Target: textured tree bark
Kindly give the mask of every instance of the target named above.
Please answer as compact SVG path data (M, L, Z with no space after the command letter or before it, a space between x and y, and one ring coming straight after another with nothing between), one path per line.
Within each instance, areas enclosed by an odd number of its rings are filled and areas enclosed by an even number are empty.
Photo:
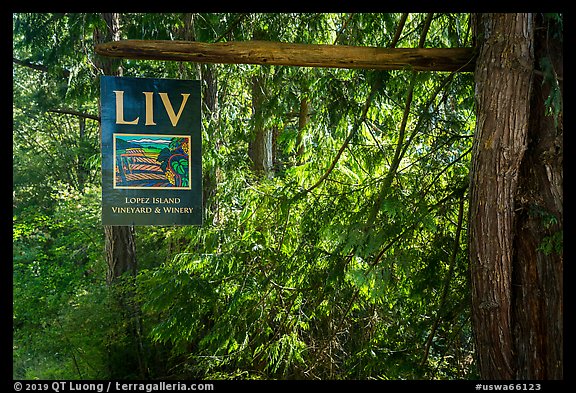
M184 41L134 40L123 40L118 42L109 42L96 45L96 53L103 56L148 60L189 61L202 63L247 64L302 66L315 67L376 69L382 70L409 69L417 71L454 71L469 72L474 69L474 52L472 48L394 48L360 47L341 45L296 44L255 40L240 42L208 43Z
M217 75L214 71L214 67L210 64L199 64L200 76L203 88L202 95L207 115L209 116L209 121L214 124L219 124L219 106L218 83ZM212 223L217 226L221 223L223 218L221 214L220 203L216 196L218 184L222 182L223 175L220 167L217 165L211 170L203 170L203 199L208 218L212 213ZM213 131L211 137L213 141L213 147L217 152L222 144L222 137L217 133L218 127L207 127L208 132Z
M146 378L147 368L143 354L142 339L143 333L140 309L135 297L134 282L137 272L137 265L134 228L129 226L104 226L105 242L105 251L107 266L107 274L106 279L111 291L115 291L116 301L122 312L127 324L119 329L126 329L123 333L126 337L127 344L117 339L110 341L108 349L108 360L109 374L110 378L122 378L132 374L137 375L141 378ZM120 37L120 15L116 13L103 13L102 16L106 23L108 29L104 32L95 31L95 42L102 40L110 40L117 41ZM103 61L98 60L97 65L102 68L105 75L122 76L122 68L119 62L108 59ZM126 287L115 288L117 283L122 284L121 278L126 272L129 276L129 281L125 282Z
M562 221L561 182L561 141L555 128L550 129L550 118L546 119L540 86L542 81L535 80L535 17L531 14L511 14L479 14L477 27L480 49L475 71L477 116L471 173L469 223L469 244L472 293L472 317L480 376L484 379L530 379L561 378L562 349L562 265L560 256L547 255L538 250L543 239L560 226ZM540 215L533 213L544 207L558 225L544 230ZM552 157L545 161L543 151L549 151L554 146Z
M546 101L555 86L563 92L563 80L562 43L558 36L547 28L549 21L543 20L542 15L535 15L535 41L534 45L536 64L541 64L543 59L549 60L552 67L543 73L537 72L534 79L531 102L531 115L528 130L528 146L520 169L516 209L518 213L516 224L516 254L514 260L512 282L514 290L513 323L517 369L516 375L517 379L563 379L563 256L561 250L563 219L563 128L561 111L556 121L554 115L546 115Z
M309 102L307 98L302 98L300 103L297 140L296 144L297 148L296 158L297 156L297 164L300 165L304 163L303 157L305 149L304 141L305 133L305 128L308 121L309 113Z
M105 244L106 258L108 267L107 274L107 282L110 286L118 278L125 273L135 276L137 271L134 236L132 227L128 226L104 226L105 236Z
M252 99L253 121L254 126L253 133L253 137L249 143L249 156L252 161L254 172L260 176L268 176L272 175L273 157L273 133L271 129L264 127L264 121L262 113L262 105L264 101L263 86L262 77L255 75L252 79Z
M487 379L514 379L516 371L512 325L512 267L514 251L515 205L519 169L527 144L527 139L533 64L533 28L531 14L483 14L479 16L478 31L482 39L475 72L477 115L471 174L469 224L469 243L472 295L472 318L475 334L478 365L481 377Z
M129 272L134 275L136 274L137 265L135 247L134 233L133 228L120 226L105 226L105 238L106 258L108 266L107 275L107 283L110 284L117 278L124 273ZM96 40L107 40L118 41L120 38L120 23L119 14L115 13L103 13L102 16L108 27L107 31L97 35ZM122 76L122 69L117 62L103 61L99 64L105 75Z

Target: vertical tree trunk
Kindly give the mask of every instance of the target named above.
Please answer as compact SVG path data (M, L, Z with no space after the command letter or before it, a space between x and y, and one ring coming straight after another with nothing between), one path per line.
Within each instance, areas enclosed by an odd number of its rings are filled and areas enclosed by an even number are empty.
M111 289L115 291L114 295L127 323L127 331L122 333L126 335L127 344L112 341L109 350L109 369L111 378L123 378L129 375L136 375L141 378L146 376L141 338L142 334L142 328L139 308L134 298L135 296L132 286L137 272L137 264L135 244L134 228L129 226L104 226L106 259L108 269L106 280ZM95 31L95 41L118 41L120 37L120 15L116 13L103 13L102 16L106 23L107 28L105 32ZM98 64L105 75L121 76L123 71L118 60L104 59ZM129 288L116 288L114 284L120 283L119 278L128 273L129 281L125 282Z
M513 379L516 371L512 325L512 266L514 251L515 206L514 202L517 189L519 168L526 149L533 67L533 30L531 14L482 14L479 18L480 50L475 72L477 112L477 121L473 150L470 195L469 243L472 295L472 318L475 334L479 371L483 379Z
M529 195L539 202L548 191L533 182L535 178L546 173L535 155L535 141L529 142L536 130L535 120L542 117L544 106L532 99L534 89L534 16L530 14L481 14L478 18L479 55L475 71L477 115L471 174L469 224L469 244L472 293L472 319L475 335L479 371L482 379L548 378L550 374L541 370L541 356L554 358L546 363L561 362L556 349L543 346L552 338L561 340L562 336L555 332L547 331L547 327L559 328L558 320L561 316L561 282L557 273L559 264L542 253L538 254L538 239L542 239L542 229L526 221L530 214L523 201ZM551 175L552 182L561 182L561 177Z
M112 285L119 277L126 273L135 276L137 272L135 249L135 242L133 228L129 226L104 226L106 259L108 267L107 274L107 281L108 285Z
M108 266L107 275L107 281L109 285L117 278L128 271L135 276L137 267L135 247L134 232L133 228L121 226L105 226L105 236L106 258ZM107 27L107 31L97 36L105 42L120 40L120 19L118 13L103 13L102 16L106 23ZM105 75L122 76L122 69L117 61L106 59L100 65Z
M563 379L563 267L562 244L563 212L563 172L562 168L563 146L562 112L556 119L554 114L547 115L546 101L553 93L561 96L563 84L562 42L554 28L554 20L546 21L541 14L535 16L535 40L534 45L536 66L543 69L535 73L531 101L531 110L528 131L528 147L520 168L516 209L517 213L515 250L512 283L514 289L513 322L518 379ZM552 67L540 67L547 63Z
M264 127L264 121L262 113L262 105L264 98L262 77L258 76L254 76L252 80L252 102L254 126L252 139L249 143L249 156L252 161L254 171L260 176L268 176L272 175L273 157L273 131Z
M205 115L209 117L209 121L208 132L212 131L211 137L214 142L213 149L218 152L222 144L222 139L217 133L219 128L215 125L219 124L219 107L218 82L217 73L214 66L210 64L202 64L200 66L203 89L203 100L206 110ZM212 224L219 225L222 221L221 211L218 198L216 198L217 190L217 186L222 180L222 171L219 165L215 165L213 169L203 171L203 198L207 214L212 214Z
M86 168L84 167L85 163L84 152L84 147L86 143L85 139L86 139L85 133L86 129L86 118L82 117L79 117L79 131L77 161L77 178L78 190L82 193L84 193L85 184L87 179L88 175Z
M305 128L308 120L309 110L309 102L307 98L302 98L300 102L297 142L296 141L297 151L296 155L297 161L297 165L303 164L303 157L305 149L304 141L305 133Z

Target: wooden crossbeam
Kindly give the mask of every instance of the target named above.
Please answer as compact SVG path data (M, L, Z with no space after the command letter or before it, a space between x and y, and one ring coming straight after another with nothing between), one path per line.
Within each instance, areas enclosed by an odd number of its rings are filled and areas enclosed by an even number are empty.
M418 71L440 71L473 72L475 64L475 53L473 48L387 48L314 44L299 44L264 41L252 41L208 43L189 41L138 40L122 40L95 45L96 54L107 57L150 60L185 61L201 63L246 64L339 68L389 70L408 69Z

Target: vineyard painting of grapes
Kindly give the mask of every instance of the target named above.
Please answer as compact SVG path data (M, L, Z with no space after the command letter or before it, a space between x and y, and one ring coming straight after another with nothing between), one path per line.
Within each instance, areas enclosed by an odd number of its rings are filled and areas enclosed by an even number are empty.
M191 167L190 162L190 136L185 135L143 134L123 134L113 133L114 148L114 189L181 189L190 190Z

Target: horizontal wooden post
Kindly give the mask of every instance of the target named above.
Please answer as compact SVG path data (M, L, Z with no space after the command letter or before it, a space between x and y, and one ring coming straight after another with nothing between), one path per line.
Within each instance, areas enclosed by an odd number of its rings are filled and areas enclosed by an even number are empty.
M96 54L107 57L152 60L186 61L202 63L247 64L362 69L393 70L406 69L418 71L447 71L470 72L474 70L475 56L473 48L387 48L335 45L311 44L299 44L264 41L253 41L210 43L190 41L133 40L122 40L95 45Z

